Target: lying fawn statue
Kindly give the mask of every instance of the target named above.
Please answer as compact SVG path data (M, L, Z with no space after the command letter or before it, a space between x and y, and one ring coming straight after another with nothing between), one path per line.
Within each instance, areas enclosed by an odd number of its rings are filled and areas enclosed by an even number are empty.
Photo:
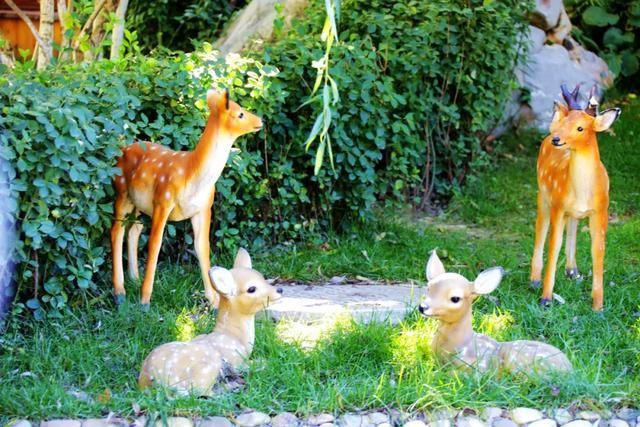
M172 342L164 344L154 349L144 361L139 378L140 388L158 385L174 389L181 393L193 393L204 396L210 396L218 376L224 376L228 369L232 370L242 365L252 352L255 335L254 322L256 313L271 303L281 298L282 290L267 283L262 274L253 269L250 257L246 250L240 249L237 253L233 268L229 270L219 267L213 267L210 271L211 280L221 296L214 331L210 334L198 336L187 342Z
M440 322L431 347L438 357L459 367L472 367L483 372L492 370L531 373L543 373L549 371L572 371L572 366L568 359L559 349L541 342L520 340L500 343L487 336L475 333L472 327L472 302L478 296L490 293L498 286L505 272L500 266L483 271L472 283L457 273L447 273L434 250L427 263L426 274L428 282L427 295L419 307L419 311L426 317L433 317Z
M547 232L550 228L547 265L542 290L541 304L548 305L552 298L558 257L562 243L562 235L566 224L566 275L571 278L577 278L576 247L578 220L588 217L591 240L591 252L593 265L592 306L593 310L603 310L603 282L605 239L608 222L609 182L607 172L600 159L596 133L608 130L620 114L620 110L616 108L599 113L593 87L587 108L583 110L578 103L579 86L570 93L564 84L561 89L567 105L556 103L549 135L542 142L537 163L537 176L538 186L536 232L530 279L534 288L540 285L543 262L543 249Z
M166 222L190 219L193 227L195 251L199 261L206 298L213 306L217 306L218 300L207 273L210 267L210 253L209 230L216 183L227 161L233 143L239 136L262 129L262 122L260 118L248 112L229 99L229 93L209 91L206 98L211 113L201 138L194 151L174 151L160 145L148 142L137 142L123 149L123 155L118 158L116 166L121 169L122 174L114 176L113 183L116 195L114 206L115 219L111 231L114 295L117 303L123 302L125 293L122 260L122 249L125 229L124 220L132 212L136 218L141 212L151 217L151 230L148 245L148 256L143 284L141 290L141 302L146 310L150 302L158 256ZM138 279L137 246L143 227L141 223L134 223L128 231L128 271L131 278Z

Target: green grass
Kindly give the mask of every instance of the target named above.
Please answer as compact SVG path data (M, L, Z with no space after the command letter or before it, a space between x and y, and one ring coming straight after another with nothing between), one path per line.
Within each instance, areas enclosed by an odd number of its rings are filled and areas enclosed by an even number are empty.
M607 236L605 310L602 314L591 312L590 277L577 284L558 274L555 291L567 301L548 310L538 307L539 294L528 287L529 262L533 243L535 212L535 160L538 137L523 135L507 138L499 150L499 163L473 181L452 202L447 214L435 221L406 212L384 211L375 222L345 235L328 237L326 245L310 244L253 253L255 267L272 277L300 280L319 280L342 274L364 276L379 280L424 282L424 267L429 251L437 247L447 268L471 278L484 268L501 264L509 273L491 297L479 300L474 309L476 328L499 339L540 339L564 349L575 366L576 374L566 378L536 379L452 373L450 369L436 364L428 347L435 324L412 313L399 327L386 324L361 326L345 321L311 350L283 341L273 323L258 323L257 344L245 378L248 385L239 393L226 393L213 399L173 398L160 391L138 392L135 381L142 361L150 350L161 343L210 331L215 321L205 307L195 262L185 267L164 265L158 274L150 313L142 314L137 306L138 290L135 284L128 284L128 303L119 312L111 305L109 292L74 309L67 317L38 322L17 317L5 335L0 337L0 416L37 418L102 416L110 411L132 417L135 404L149 414L228 414L248 407L269 412L287 410L301 413L395 407L407 410L431 410L445 406L478 408L488 405L554 407L575 402L590 407L627 404L640 405L640 220L638 209L640 190L640 102L623 105L623 115L614 127L616 134L600 136L601 155L611 178L611 225ZM578 267L587 275L591 265L588 232L581 231L578 242Z

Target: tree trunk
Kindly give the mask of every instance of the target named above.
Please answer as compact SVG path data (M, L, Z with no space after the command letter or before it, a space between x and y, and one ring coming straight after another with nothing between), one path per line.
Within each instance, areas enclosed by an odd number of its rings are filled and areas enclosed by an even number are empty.
M41 47L44 54L51 58L52 52L51 43L46 43L44 42L35 26L29 17L11 0L4 0L7 5L24 21L36 40L37 40L37 46Z
M112 32L112 42L110 55L110 59L114 60L119 58L120 54L120 50L122 43L125 25L125 19L126 13L128 6L128 0L120 0L116 12L116 22L114 25Z
M102 59L102 51L101 46L106 34L105 27L109 13L113 12L114 8L114 0L95 0L94 4L97 9L100 4L104 4L104 9L95 18L92 25L92 30L90 38L90 44L91 48L89 52L85 52L85 60Z
M72 0L69 0L69 4L67 8L67 0L58 0L57 3L58 12L58 16L60 24L62 36L61 43L61 50L58 55L59 61L66 61L69 57L69 50L71 46L71 40L67 36L67 31L72 28L69 26L71 25L68 19L73 9L73 4Z
M55 0L40 0L40 23L38 31L42 40L42 43L47 45L49 50L53 40L53 38L55 7ZM51 53L47 51L47 47L43 46L40 46L37 59L37 69L42 69L50 63L51 57Z

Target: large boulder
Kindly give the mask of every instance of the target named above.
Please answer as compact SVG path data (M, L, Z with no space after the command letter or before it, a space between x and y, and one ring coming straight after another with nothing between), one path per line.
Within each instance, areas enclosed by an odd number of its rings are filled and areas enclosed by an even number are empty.
M273 34L274 20L278 17L276 6L281 4L282 10L281 14L287 25L292 17L300 15L307 4L307 0L253 0L250 4L245 7L235 18L225 32L224 36L215 42L214 46L224 54L231 53L236 53L250 46L254 43L270 39Z

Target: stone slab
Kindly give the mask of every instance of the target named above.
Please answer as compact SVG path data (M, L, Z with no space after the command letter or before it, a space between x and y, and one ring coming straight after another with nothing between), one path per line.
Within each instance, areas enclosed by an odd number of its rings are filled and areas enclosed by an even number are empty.
M275 320L288 320L300 322L319 322L346 315L350 315L358 322L367 323L372 321L398 323L404 318L407 313L415 309L425 291L413 285L404 284L384 285L352 285L348 284L332 285L328 284L311 286L303 285L279 285L284 291L282 299L267 309L268 316Z

